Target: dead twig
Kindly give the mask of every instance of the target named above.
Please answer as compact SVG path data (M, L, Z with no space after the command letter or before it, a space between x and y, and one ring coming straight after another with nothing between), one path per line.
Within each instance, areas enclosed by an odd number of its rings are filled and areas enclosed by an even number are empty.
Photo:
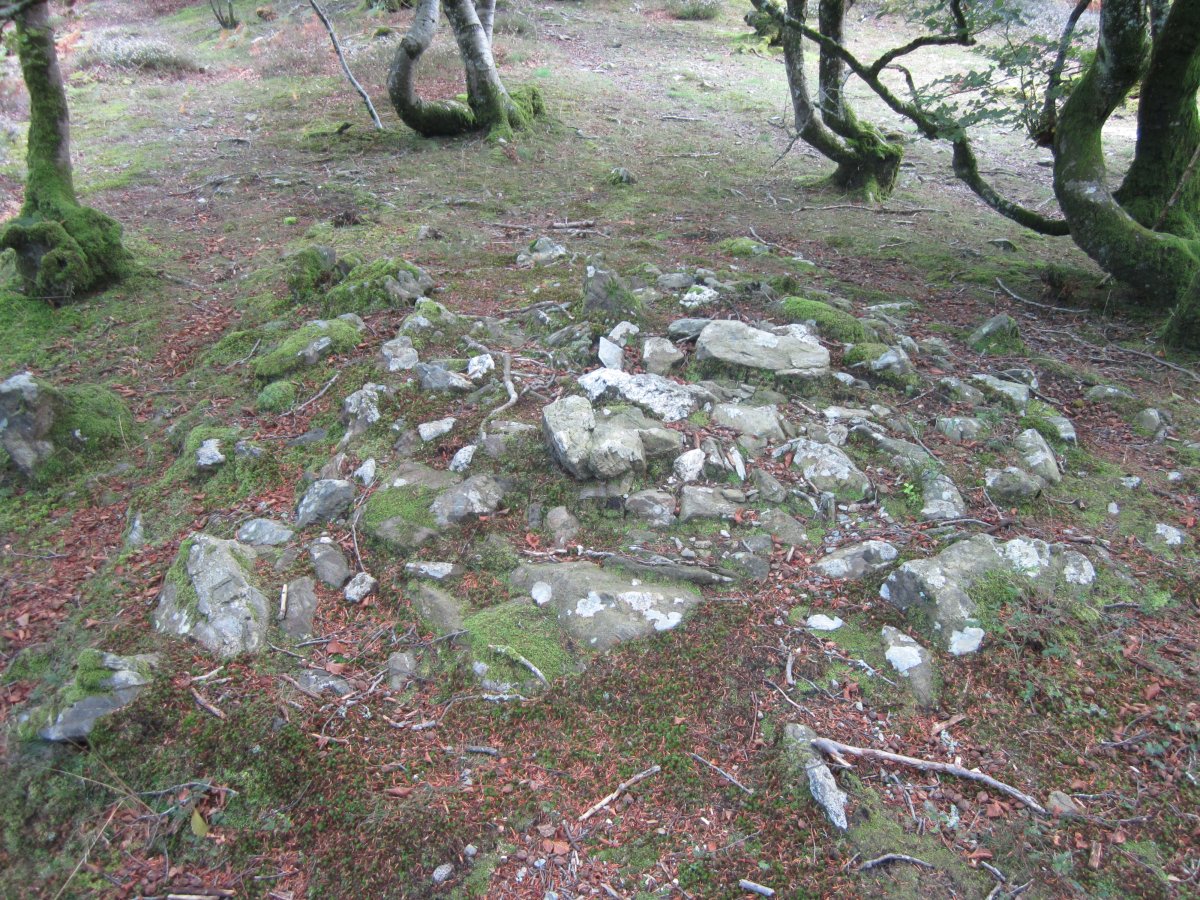
M193 686L189 689L198 706L215 717L222 720L226 719L226 714L201 695Z
M821 752L833 757L843 754L904 765L923 771L937 772L980 782L1022 803L1039 815L1047 815L1047 810L1033 798L1017 789L981 772L972 771L957 765L925 760L870 748L860 748L825 738L818 738L812 742L812 746Z
M330 21L324 12L315 0L309 0L310 5L316 13L328 33L342 70L353 87L361 97L377 130L383 131L384 127L369 96L352 73L346 61L336 34Z
M515 662L525 667L544 685L549 687L549 682L545 675L530 661L516 651L512 647L497 645L489 645L490 650Z
M1004 293L1012 299L1025 304L1050 311L1079 314L1082 315L1086 311L1072 308L1054 306L1033 301L1021 296L1005 285L998 276L995 280L997 284Z
M621 784L612 792L599 801L580 816L578 821L582 822L586 821L595 814L606 807L637 784L661 771L661 766L657 764L633 776Z
M339 378L341 373L339 372L334 374L332 378L326 383L319 392L299 406L293 409L290 413L294 416L301 411L322 397L333 385Z
M859 872L868 871L875 868L895 862L906 862L924 868L932 870L936 868L934 865L917 858L903 854L895 853L888 853L874 859L863 862L858 868Z
M693 752L687 754L696 761L701 763L714 771L730 783L749 795L754 795L753 789L747 787L726 770L709 762L699 755Z

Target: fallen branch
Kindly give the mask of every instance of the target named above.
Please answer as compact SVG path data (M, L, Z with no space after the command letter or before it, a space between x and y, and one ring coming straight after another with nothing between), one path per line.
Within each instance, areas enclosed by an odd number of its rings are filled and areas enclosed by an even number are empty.
M582 822L586 821L593 815L606 807L635 785L661 771L661 766L657 764L635 775L619 785L616 789L593 806L580 816L578 821Z
M339 378L341 373L339 372L334 374L332 378L326 383L319 392L299 406L290 411L293 416L294 416L320 398L328 391Z
M739 886L742 890L762 896L770 898L775 896L775 890L771 888L752 881L748 879L740 879Z
M509 646L489 645L490 650L515 662L523 666L533 673L536 678L544 685L549 687L549 682L545 675L530 661Z
M1047 815L1047 810L1031 797L1015 788L980 772L973 771L957 765L925 760L870 748L860 748L824 738L818 738L811 743L814 748L825 754L835 758L842 754L895 763L915 768L922 771L932 771L980 782L1022 803L1039 815Z
M1052 311L1079 314L1083 314L1087 311L1073 308L1054 306L1033 301L1021 296L1011 289L1007 287L998 276L995 280L1002 291L1012 299L1031 306Z
M483 420L480 425L480 432L481 438L486 437L485 429L488 422L517 403L519 397L512 380L512 364L511 353L502 353L502 373L504 385L509 397L505 403L491 411Z
M744 785L731 774L722 768L709 762L699 755L690 751L688 755L696 761L701 763L714 771L730 783L749 795L753 795L754 791Z
M874 859L866 861L857 868L859 872L868 871L875 868L895 862L906 862L924 868L931 870L937 868L929 863L917 858L903 854L895 853L888 853Z
M226 719L226 714L206 699L192 686L190 691L195 701L201 708L215 717L222 720Z
M311 6L328 32L336 54L345 75L362 99L377 130L383 131L384 127L377 113L369 96L354 76L349 68L332 25L325 13L315 0L309 0Z

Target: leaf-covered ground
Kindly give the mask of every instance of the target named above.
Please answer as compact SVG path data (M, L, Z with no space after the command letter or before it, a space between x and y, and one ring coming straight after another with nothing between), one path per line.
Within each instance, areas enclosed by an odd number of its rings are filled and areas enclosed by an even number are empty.
M827 191L828 165L790 140L783 67L728 3L714 21L677 21L656 5L542 3L502 6L496 24L498 61L508 84L537 84L550 116L513 142L421 140L386 110L386 65L409 16L328 3L355 71L381 108L388 130L374 134L306 3L238 7L242 28L221 33L207 3L80 3L58 28L70 89L77 182L84 200L120 220L139 267L125 284L58 311L15 296L11 268L0 267L0 378L27 369L61 384L103 383L128 400L136 422L109 459L79 460L46 485L0 481L0 723L6 728L6 775L0 787L0 893L6 896L214 896L739 897L744 878L788 896L1183 897L1198 892L1197 497L1197 362L1156 348L1154 326L1065 239L1039 238L993 216L950 176L947 151L911 140L897 195L878 208ZM992 587L984 652L958 660L940 655L941 703L930 711L853 660L886 674L877 632L905 619L878 597L881 576L851 586L821 579L807 568L833 544L886 535L908 560L937 552L940 538L918 520L915 486L884 459L862 458L880 494L845 522L808 521L808 544L775 547L769 579L715 590L681 628L613 652L526 702L488 703L461 654L413 612L400 557L339 523L329 532L382 586L359 606L322 587L313 640L301 646L272 631L272 648L222 665L190 643L155 635L150 619L181 542L200 529L228 538L249 517L290 518L306 477L325 466L342 434L341 399L378 375L374 360L409 309L372 312L358 346L288 376L297 397L289 412L263 412L254 366L281 333L327 313L319 296L292 298L287 255L317 243L360 258L404 257L433 275L439 302L464 315L500 315L541 303L577 303L587 259L599 255L617 271L713 269L725 281L769 280L784 293L832 292L856 307L907 300L906 335L947 342L949 356L914 356L922 388L791 397L788 416L828 403L885 403L937 457L967 495L974 531L1068 542L1096 560L1102 586L1085 602ZM605 505L576 503L574 486L534 440L498 465L518 479L501 514L446 535L421 555L465 564L457 590L479 609L506 600L515 561L545 561L553 539L527 518L529 505L572 505L584 528L572 543L597 552L621 547L636 525ZM1079 447L1063 448L1064 481L1027 505L998 509L981 489L981 468L1004 457L1004 438L1034 422L998 413L985 439L955 445L930 426L953 409L932 387L940 377L1019 366L1037 371L1039 401L1072 417ZM785 767L778 736L791 720L843 742L976 767L1039 798L1062 790L1085 810L1081 818L1040 817L976 783L864 762L835 774L851 798L852 831L838 834ZM19 718L71 680L83 649L162 654L161 676L129 709L100 723L85 750L21 741ZM1047 169L1013 135L997 131L982 139L989 175L1030 204L1050 203ZM491 409L403 391L386 413L416 423L456 414L456 430L417 454L442 469ZM229 429L271 451L262 463L200 479L188 468L185 441L197 426ZM0 214L15 213L22 175L24 98L10 58L0 98ZM533 388L509 413L534 424L551 395L574 389L572 372L530 352L516 367ZM981 357L963 338L999 311L1017 319L1023 346ZM423 63L421 89L443 97L463 88L446 34ZM570 254L549 268L518 269L515 254L543 233L565 242ZM747 519L661 536L723 544L757 533ZM405 649L430 662L414 683L388 690L387 657ZM305 667L347 678L353 694L312 697L295 682ZM873 13L854 23L856 39L883 47L905 27ZM655 764L662 769L584 823L579 817L623 781ZM1142 408L1165 410L1173 425L1160 442L1134 427ZM839 615L849 624L825 639L800 626L812 611ZM679 312L667 298L645 310L644 334L659 334ZM717 313L754 320L778 314L756 294ZM1083 397L1093 384L1121 384L1137 399L1103 404ZM1154 546L1157 522L1183 529L1188 542L1176 552ZM702 415L679 424L689 445L721 432ZM388 433L354 452L397 464ZM1114 159L1127 157L1133 120L1127 110L1115 130ZM885 853L909 854L932 868L902 862L859 870ZM934 76L959 59L939 50L920 63ZM272 586L307 569L304 556L282 574L259 563ZM147 533L140 548L124 542L135 515ZM635 185L612 183L614 166L636 174ZM769 252L739 256L739 237ZM434 341L422 356L463 352ZM319 444L288 442L323 427Z

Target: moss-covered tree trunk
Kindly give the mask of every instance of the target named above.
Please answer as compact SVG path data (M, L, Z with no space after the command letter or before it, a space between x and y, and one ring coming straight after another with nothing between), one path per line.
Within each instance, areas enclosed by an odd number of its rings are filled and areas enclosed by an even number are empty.
M79 204L73 184L70 150L68 105L56 53L47 3L38 3L15 15L16 43L24 81L30 96L30 121L27 145L27 172L24 203L19 216L0 229L0 247L16 250L18 267L28 293L57 304L120 277L127 257L121 243L121 227L106 215Z
M1200 237L1200 167L1196 166L1200 140L1200 114L1197 107L1197 93L1200 89L1200 0L1176 0L1158 28L1149 66L1142 84L1138 104L1138 133L1135 158L1115 198L1141 225L1187 237Z
M1097 55L1063 106L1055 141L1054 190L1075 242L1104 269L1120 281L1134 288L1149 306L1172 310L1166 337L1176 344L1200 345L1200 242L1171 234L1152 231L1127 213L1109 190L1102 141L1102 127L1140 77L1146 50L1147 19L1142 0L1107 0L1102 9ZM1177 0L1177 4L1194 4L1200 0ZM1160 40L1167 37L1168 24L1160 34Z
M441 5L439 0L421 0L409 30L393 57L388 79L389 97L397 113L405 124L424 136L451 136L484 129L495 135L507 136L514 130L526 127L534 116L542 111L540 97L532 91L511 95L504 86L496 69L491 42L494 0L480 0L478 6L471 0L445 0L445 13L454 33L463 63L467 85L468 104L452 100L427 101L418 96L415 85L417 64L436 34Z
M797 29L784 28L781 35L796 130L800 138L838 166L830 181L840 188L874 199L885 199L894 188L903 154L899 146L889 143L875 130L859 122L845 100L842 86L845 76L845 64L840 57L821 48L819 62L819 103L813 103L805 70L804 38ZM821 32L841 44L844 15L844 0L821 0L818 18ZM807 0L787 0L787 13L794 20L805 24L808 15Z

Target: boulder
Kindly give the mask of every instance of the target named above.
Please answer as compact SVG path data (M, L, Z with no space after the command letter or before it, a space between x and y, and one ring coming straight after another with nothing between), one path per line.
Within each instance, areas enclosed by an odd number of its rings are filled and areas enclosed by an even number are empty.
M253 546L275 546L289 542L294 536L294 532L280 523L273 520L262 518L256 518L244 523L237 529L236 537L239 542Z
M671 341L661 337L648 337L643 344L642 363L647 372L658 375L664 375L679 362L685 358L685 354L676 347Z
M130 705L152 680L152 673L159 663L158 654L123 656L86 649L77 659L75 675L71 687L63 695L65 703L55 711L49 713L47 724L38 729L38 736L43 740L53 742L85 742L98 719Z
M160 595L158 607L154 615L155 626L160 632L191 637L211 653L224 658L257 651L265 644L269 613L268 600L251 581L246 571L254 557L254 549L234 541L223 540L198 532L185 543Z
M739 321L718 320L707 323L697 339L696 360L718 367L748 368L768 371L776 375L815 378L830 374L829 353L804 326L794 324L767 331L755 328Z
M613 369L602 368L581 376L577 381L590 401L607 400L621 400L639 407L666 422L678 421L687 417L699 407L700 402L695 390L668 380L661 376L650 374L631 374Z
M632 495L626 500L625 507L628 514L643 521L649 526L657 528L670 527L676 521L675 512L675 499L669 492L654 490L645 490Z
M297 508L296 525L302 529L311 524L328 522L344 514L349 508L354 499L355 493L354 485L349 481L338 479L321 479L313 483L305 493Z
M688 485L682 489L679 510L679 519L681 523L699 519L733 519L742 505L726 498L722 489Z
M1062 476L1054 453L1040 433L1031 427L1020 433L1014 440L1015 447L1020 452L1026 469L1046 482L1052 484L1061 482Z
M1045 481L1039 476L1030 474L1018 468L1010 466L1002 470L985 469L985 486L990 497L996 502L1011 503L1020 503L1037 497L1046 486Z
M523 566L513 572L510 579L514 587L541 598L539 605L553 607L563 630L590 650L605 651L622 642L647 636L676 627L688 612L700 602L700 594L694 587L659 583L648 584L617 571L602 568L587 562L569 562L556 564Z

